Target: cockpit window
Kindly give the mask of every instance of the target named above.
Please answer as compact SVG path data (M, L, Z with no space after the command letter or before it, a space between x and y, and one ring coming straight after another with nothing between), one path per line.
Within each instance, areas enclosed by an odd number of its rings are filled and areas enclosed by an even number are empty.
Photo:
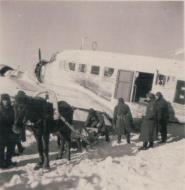
M100 71L100 67L98 66L92 66L91 69L91 74L98 75L99 75Z
M69 62L69 70L74 71L75 71L75 68L76 64L71 62Z
M105 67L104 70L104 77L111 77L112 76L114 72L114 68Z

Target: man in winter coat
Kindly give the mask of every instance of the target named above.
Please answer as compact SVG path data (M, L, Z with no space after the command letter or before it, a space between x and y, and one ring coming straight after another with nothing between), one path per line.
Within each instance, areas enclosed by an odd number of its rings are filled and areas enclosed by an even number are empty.
M108 143L110 141L109 134L109 130L107 126L106 127L104 119L102 115L103 114L101 114L93 109L91 108L89 111L89 113L87 119L85 123L85 127L97 128L99 133L103 135L105 135L105 139Z
M118 101L118 105L115 107L114 112L113 120L113 124L115 127L116 133L118 136L118 143L122 142L121 141L121 137L122 135L126 135L127 141L127 143L131 144L130 143L130 134L131 130L132 116L129 106L126 104L125 103L123 98L119 98Z
M148 148L152 148L154 140L156 140L156 130L155 119L156 115L155 102L155 95L151 93L150 92L147 96L148 104L146 109L146 113L144 118L143 119L142 123L141 128L140 140L143 141L143 146L138 150L146 150ZM149 147L148 145L149 142Z
M157 134L158 136L158 131L160 131L161 135L161 143L165 143L167 139L167 126L169 118L169 112L168 105L167 101L163 98L163 95L159 92L157 92L156 95L156 103L155 101L156 107L156 120L157 130Z
M0 168L6 168L10 166L14 166L15 164L16 163L12 162L12 155L14 150L15 142L15 135L12 131L12 129L14 121L14 111L11 105L10 96L7 94L3 94L1 95L0 106ZM6 152L5 150L6 148Z

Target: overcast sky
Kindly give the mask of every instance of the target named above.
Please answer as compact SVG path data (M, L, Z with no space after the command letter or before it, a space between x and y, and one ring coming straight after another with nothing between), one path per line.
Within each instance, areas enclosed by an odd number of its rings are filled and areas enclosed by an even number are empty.
M16 2L0 1L0 64L6 64L14 66L21 65L21 69L29 69L38 59L38 48L41 48L43 58L49 58L53 53L67 49L79 49L81 44L81 37L87 37L83 48L91 49L91 45L94 40L98 43L97 50L117 52L150 56L169 58L173 58L175 50L183 48L184 40L184 19L184 13L183 2L35 2Z

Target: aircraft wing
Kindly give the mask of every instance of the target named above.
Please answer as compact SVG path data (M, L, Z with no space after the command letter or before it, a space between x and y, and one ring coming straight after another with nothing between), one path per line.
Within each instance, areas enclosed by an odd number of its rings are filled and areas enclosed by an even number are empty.
M42 87L35 81L29 77L27 73L19 72L15 73L17 72L14 70L10 71L9 70L6 74L2 75L0 75L0 94L4 93L8 93L10 96L14 96L19 90L23 90L26 94L31 95L32 95L39 91L43 90L43 87Z

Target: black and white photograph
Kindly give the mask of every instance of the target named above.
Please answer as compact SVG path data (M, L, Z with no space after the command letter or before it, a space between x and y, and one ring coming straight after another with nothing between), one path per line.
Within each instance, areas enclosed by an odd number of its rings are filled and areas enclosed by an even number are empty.
M0 0L0 190L98 190L185 190L185 73L184 46L184 1L107 1L73 0L75 1L59 0Z

